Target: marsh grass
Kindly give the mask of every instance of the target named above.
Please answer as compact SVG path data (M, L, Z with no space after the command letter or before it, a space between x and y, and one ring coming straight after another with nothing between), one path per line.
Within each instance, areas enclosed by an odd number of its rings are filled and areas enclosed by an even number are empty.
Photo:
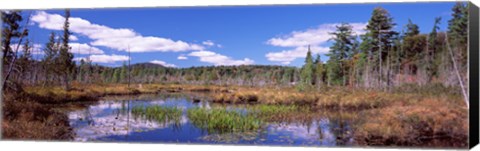
M42 104L36 101L37 98L23 92L18 94L10 93L3 94L2 109L2 139L36 140L40 139L45 140L65 140L72 139L74 135L68 121L68 117L64 114L55 110L54 106Z
M150 120L151 120L164 124L172 123L172 122L176 125L180 124L182 114L182 110L176 107L153 106L143 107L137 106L132 108L131 112L134 116L136 118L144 118Z
M377 145L382 146L386 145L415 146L450 147L466 147L468 144L468 120L467 109L456 106L452 101L447 98L443 99L420 99L414 106L408 104L404 105L396 104L388 107L364 111L365 118L356 126L355 138L360 145Z
M206 129L210 133L218 133L235 132L239 132L254 131L259 129L263 123L262 121L254 116L246 114L243 114L237 111L233 110L228 110L224 108L205 109L203 108L192 108L187 110L187 115L191 122L196 126L202 129Z
M187 110L187 117L191 120L193 124L200 128L205 129L209 132L219 133L234 132L249 132L257 130L265 126L269 122L280 122L287 117L295 114L299 114L303 111L308 111L301 107L294 105L273 105L260 104L256 105L250 105L241 107L229 108L222 107L209 109L201 108L192 108Z

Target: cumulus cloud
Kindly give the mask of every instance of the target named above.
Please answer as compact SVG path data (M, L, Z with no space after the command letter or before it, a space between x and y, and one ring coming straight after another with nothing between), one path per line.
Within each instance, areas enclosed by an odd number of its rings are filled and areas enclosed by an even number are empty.
M204 41L201 43L205 46L210 47L215 47L222 48L222 45L214 43L213 41L209 40L205 41Z
M150 61L150 63L161 65L167 67L176 67L176 65L167 63L163 61L159 60L152 60L154 61Z
M114 63L120 61L126 61L130 59L128 56L120 55L114 55L116 54L108 55L103 54L99 55L90 55L90 59L92 62L99 63ZM75 61L86 60L88 59L84 57L77 57L79 58L74 58Z
M311 47L312 54L319 53L327 53L329 48L324 46L332 36L330 33L334 32L336 30L336 26L341 25L338 23L331 24L323 24L315 28L312 28L300 31L294 31L289 34L275 37L268 40L266 43L273 46L282 47L288 47L288 50L283 50L279 52L270 52L265 55L269 61L280 62L283 64L288 64L298 58L304 58L306 54L308 45L312 46ZM349 23L352 27L352 31L357 35L366 33L364 30L367 24L368 23Z
M148 36L143 36L131 29L123 28L112 28L107 26L91 23L90 21L76 17L72 17L69 19L70 23L70 28L71 32L81 35L83 35L93 40L90 44L96 46L102 46L123 51L130 49L131 52L152 52L156 51L165 52L176 52L194 50L204 50L203 46L195 44L191 44L183 41L178 40L176 41L168 38ZM30 19L34 22L41 28L53 30L62 30L63 24L65 18L58 14L50 14L44 11L39 11Z
M309 29L302 31L294 31L287 35L269 39L266 43L273 46L288 47L294 47L312 45L318 45L322 44L326 42L333 37L330 33L335 31L336 30L336 26L341 24L336 23L334 24L323 24L319 26L316 28ZM357 34L361 34L365 33L364 28L365 28L367 23L349 23L352 27L353 32Z
M70 43L69 45L71 48L70 52L72 53L81 54L104 54L104 51L100 50L99 48L93 47L87 44L81 43Z
M306 55L309 47L303 46L290 50L283 50L279 52L270 52L266 54L266 56L269 61L280 62L283 64L287 65L291 63L291 61L292 61L298 58L304 58ZM328 52L330 48L326 47L322 47L314 46L310 48L312 54L324 54Z
M199 60L203 62L211 63L217 66L222 65L228 65L226 66L235 65L249 65L254 63L254 61L248 58L244 58L243 60L235 60L230 57L215 53L215 52L204 50L200 51L198 51L192 52L187 55L192 56L199 57Z
M44 51L42 49L42 45L40 44L36 44L36 43L34 44L30 44L32 48L31 47L30 53L33 54L44 54ZM16 49L18 45L16 44L10 44L10 48L13 50L15 50ZM18 49L19 53L23 52L23 45L19 45L21 46Z
M188 58L184 55L183 54L179 56L176 58L179 60L187 60Z

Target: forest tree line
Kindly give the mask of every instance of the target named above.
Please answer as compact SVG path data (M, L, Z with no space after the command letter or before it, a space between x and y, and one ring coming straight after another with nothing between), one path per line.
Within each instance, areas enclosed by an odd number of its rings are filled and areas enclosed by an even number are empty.
M297 67L262 65L218 66L179 68L173 68L147 63L129 65L125 62L121 67L107 67L92 63L88 58L73 62L73 55L69 50L69 10L65 12L64 30L59 39L54 38L58 35L53 32L49 35L49 41L43 49L44 54L42 59L37 60L32 58L32 45L28 38L28 17L25 24L20 11L2 11L3 31L2 42L4 83L23 85L41 85L45 86L62 85L68 90L70 82L86 84L131 83L167 83L266 86L296 86L299 90L329 86L342 86L368 88L387 89L407 83L421 85L437 83L447 86L462 86L462 90L466 89L468 65L467 47L468 31L468 8L466 3L458 2L452 9L452 18L448 22L448 29L439 29L441 18L432 18L432 25L429 33L424 34L419 32L419 26L410 20L399 32L392 29L397 25L386 9L379 7L375 8L365 30L365 34L359 35L352 31L352 27L347 23L340 24L332 34L332 45L328 54L329 61L323 62L318 54L314 56L310 51L306 54L305 63L302 67Z
M434 83L440 83L446 86L458 86L460 83L456 74L458 72L462 83L468 83L468 78L467 74L468 68L467 42L468 36L468 9L465 4L459 2L453 8L452 19L448 21L448 28L445 33L439 26L441 19L440 16L432 20L431 33L421 34L418 26L410 20L400 32L392 30L396 25L387 10L380 7L375 8L369 21L366 28L366 33L362 35L358 35L352 31L352 27L347 22L337 26L335 32L331 33L333 43L328 54L329 60L325 63L313 58L309 50L306 56L305 63L301 70L302 74L301 81L304 86L340 85L342 86L388 88L392 86L397 86L406 83L412 83L420 85L424 85Z

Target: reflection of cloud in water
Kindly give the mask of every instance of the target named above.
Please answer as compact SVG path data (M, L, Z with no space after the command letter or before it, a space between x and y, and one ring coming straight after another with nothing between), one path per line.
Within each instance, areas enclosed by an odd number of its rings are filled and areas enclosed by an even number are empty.
M126 135L130 133L135 132L157 129L161 128L165 128L174 123L172 122L163 124L139 118L135 119L131 114L126 113L122 114L115 111L122 108L122 102L113 102L99 102L99 104L92 106L87 109L82 111L78 111L70 112L69 115L70 123L75 129L76 136L75 141L85 141L94 140L97 138L114 135ZM180 120L180 124L183 124L187 122L187 116L182 116ZM152 101L147 104L162 104L166 101ZM129 104L132 105L133 103Z
M309 125L301 124L297 123L291 124L274 124L270 125L269 131L273 133L285 133L290 136L294 139L301 139L311 141L321 141L319 142L323 145L331 146L329 145L335 145L336 141L336 139L333 133L332 132L330 125L330 121L327 119L323 119L316 122L313 122Z

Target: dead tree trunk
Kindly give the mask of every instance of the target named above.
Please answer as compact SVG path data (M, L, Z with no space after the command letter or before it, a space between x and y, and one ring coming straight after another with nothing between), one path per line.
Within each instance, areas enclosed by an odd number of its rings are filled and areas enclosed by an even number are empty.
M6 74L3 82L2 83L2 90L6 89L5 88L5 86L13 70L15 62L16 62L18 50L22 42L24 36L25 36L27 29L26 27L28 26L30 21L31 13L30 13L29 17L25 23L24 30L22 34L21 33L20 38L16 47L14 57L10 63L9 68ZM8 54L3 54L6 55Z
M456 64L456 61L452 50L449 44L448 39L448 35L447 32L445 38L447 46L447 47L450 53L451 60L453 64L454 69L458 80L460 84L463 96L464 96L464 100L467 106L468 109L469 107L469 102L468 98L469 98L464 86L463 81L460 75L458 68Z

